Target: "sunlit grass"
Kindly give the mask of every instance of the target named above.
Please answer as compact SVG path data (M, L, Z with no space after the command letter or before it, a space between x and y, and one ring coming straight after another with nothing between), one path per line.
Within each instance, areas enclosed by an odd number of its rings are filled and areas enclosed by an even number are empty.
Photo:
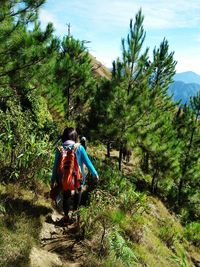
M4 267L17 266L22 266L24 267L29 266L29 257L30 251L33 246L38 243L40 230L42 225L41 218L42 220L42 215L50 211L49 207L41 204L45 200L41 200L34 201L35 196L31 191L21 188L17 186L9 185L5 187L1 185L0 190L0 266Z

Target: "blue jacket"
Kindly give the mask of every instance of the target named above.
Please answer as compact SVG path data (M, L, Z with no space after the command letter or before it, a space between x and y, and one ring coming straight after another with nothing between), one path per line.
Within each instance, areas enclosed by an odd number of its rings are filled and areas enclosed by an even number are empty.
M85 177L86 175L84 171L83 164L85 164L87 168L92 174L95 177L99 176L88 156L87 153L82 145L79 145L76 151L77 158L79 166L80 166L81 172L83 176L83 185L85 182ZM52 183L56 182L57 178L57 166L61 155L58 149L56 151L54 163L52 175L51 180ZM74 141L68 140L61 145L65 148L69 145L72 145L76 143L72 142Z

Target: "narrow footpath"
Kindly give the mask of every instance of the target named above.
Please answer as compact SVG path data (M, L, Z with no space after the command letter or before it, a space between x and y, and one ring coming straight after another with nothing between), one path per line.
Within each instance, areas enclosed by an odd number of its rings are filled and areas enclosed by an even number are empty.
M66 267L77 267L84 266L84 261L86 257L86 253L83 248L86 248L86 245L83 240L80 240L80 232L77 228L75 223L66 227L60 226L59 221L63 216L54 209L52 213L46 217L41 230L40 237L39 241L40 243L38 247L33 247L30 256L30 267L55 267L59 266Z

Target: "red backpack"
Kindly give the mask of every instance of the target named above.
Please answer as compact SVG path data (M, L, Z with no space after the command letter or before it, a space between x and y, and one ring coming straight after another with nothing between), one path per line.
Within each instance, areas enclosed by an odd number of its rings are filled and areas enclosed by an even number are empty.
M64 148L63 146L59 147L58 148L61 154L57 169L58 177L60 177L60 184L63 190L75 190L75 189L80 187L80 183L82 178L82 174L79 166L78 163L76 152L77 148L78 148L79 144L73 144L75 145L71 145Z

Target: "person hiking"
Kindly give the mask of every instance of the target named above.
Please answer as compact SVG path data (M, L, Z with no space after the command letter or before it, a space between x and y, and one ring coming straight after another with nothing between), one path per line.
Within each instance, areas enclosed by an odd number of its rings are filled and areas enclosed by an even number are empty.
M62 220L64 224L68 224L73 222L72 218L69 217L70 206L71 202L71 196L73 199L73 211L76 211L80 205L82 188L85 182L86 174L85 174L83 165L85 165L96 181L100 180L98 174L89 158L85 149L82 145L77 143L78 135L74 128L69 127L64 130L61 138L62 140L62 146L56 150L55 158L53 168L51 180L51 189L58 185L60 185L62 191L63 197L63 208L64 216ZM72 191L68 183L65 181L63 185L61 181L62 175L58 171L59 166L62 156L63 151L75 151L75 156L77 159L78 166L80 170L81 175L81 179L75 181L74 186L75 191L73 197L72 195ZM76 178L78 177L74 177L74 179Z
M80 144L86 149L84 150L87 150L86 145L86 137L82 136L80 140Z

